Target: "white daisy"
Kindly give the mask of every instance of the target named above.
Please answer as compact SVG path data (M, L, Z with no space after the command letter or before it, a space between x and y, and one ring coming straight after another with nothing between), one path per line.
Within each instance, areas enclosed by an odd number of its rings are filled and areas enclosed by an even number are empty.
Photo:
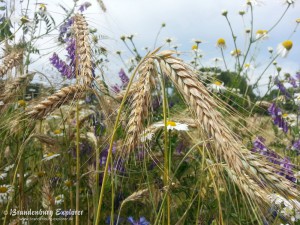
M11 170L14 166L14 164L12 164L4 168L4 171L7 172Z
M63 136L63 133L61 129L58 129L54 130L52 133L51 131L51 136Z
M141 138L141 142L145 142L149 140L152 140L152 138L154 135L154 133L150 132L146 132L148 133L144 133L142 134L140 140Z
M223 83L219 81L216 81L212 83L207 85L208 89L209 90L213 92L220 93L218 92L223 92L227 89L226 88Z
M237 57L241 56L242 54L241 50L237 49L233 50L229 53L232 55L232 56Z
M287 40L285 41L284 41L277 46L277 53L282 57L286 57L291 49L292 49L293 45L293 42L291 40Z
M51 153L44 154L43 157L42 161L48 161L56 157L60 156L60 154L56 154L49 152Z
M244 67L243 70L244 74L245 73L249 71L254 70L254 66L249 63L245 63L243 67Z
M0 185L0 204L6 203L12 199L13 189L11 185Z
M268 38L268 31L266 30L257 30L256 33L256 39L259 39L264 40Z
M178 122L171 121L167 121L167 130L175 130L173 129L180 131L188 131L188 126L187 124L183 124ZM153 125L155 127L163 127L166 125L162 122L159 122Z
M256 5L259 6L263 4L263 1L259 0L247 0L247 5L251 5L249 4L256 6Z
M0 173L0 180L2 180L6 178L7 177L7 173Z
M297 115L295 114L290 114L284 113L283 115L282 113L282 118L284 118L291 127L297 126Z
M63 203L64 201L64 195L62 194L58 195L55 197L55 205L59 205Z

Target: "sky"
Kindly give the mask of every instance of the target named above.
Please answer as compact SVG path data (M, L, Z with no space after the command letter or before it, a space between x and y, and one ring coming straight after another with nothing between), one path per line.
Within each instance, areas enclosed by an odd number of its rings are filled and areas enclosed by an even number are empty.
M245 29L250 28L250 10L247 11L246 0L132 0L103 0L107 10L104 14L95 0L90 0L92 5L84 13L90 26L96 28L101 35L108 36L108 39L102 41L103 46L107 48L110 53L110 66L106 71L111 83L116 82L118 70L123 66L115 53L118 50L122 50L125 58L132 57L120 39L121 35L135 34L134 41L140 54L146 54L144 47L153 48L156 35L162 23L167 25L161 32L156 45L164 45L165 50L177 44L182 58L188 62L191 60L193 39L198 39L202 41L199 47L204 57L202 61L204 66L213 66L212 59L216 57L222 57L216 45L217 38L225 38L227 47L224 53L229 67L233 68L235 60L230 54L234 47L229 27L224 16L221 15L222 10L228 10L228 16L236 36L238 48L245 52ZM258 41L253 47L256 60L253 64L255 68L250 75L250 82L254 82L270 61L267 47L273 47L275 51L278 44L289 38L295 43L287 58L280 58L276 60L284 73L295 74L300 68L300 35L299 31L292 33L296 26L296 19L300 17L300 1L297 2L289 8L286 14L275 29L270 32L267 40ZM268 30L279 20L288 5L282 0L261 0L262 4L254 7L254 32L259 29ZM54 16L57 21L62 21L64 11L57 4L61 4L67 8L71 7L73 0L54 0L47 3L47 10ZM61 51L62 46L58 46L55 38L40 40L37 44L40 48L55 51ZM47 73L56 74L47 62L49 55L45 55L35 66ZM267 83L269 75L275 75L275 70L272 66L264 76L261 82L261 89ZM176 39L170 46L166 45L164 41L168 37ZM242 10L246 11L244 19L237 13ZM219 67L224 69L223 63ZM79 5L85 1L79 1ZM31 7L35 7L33 1Z

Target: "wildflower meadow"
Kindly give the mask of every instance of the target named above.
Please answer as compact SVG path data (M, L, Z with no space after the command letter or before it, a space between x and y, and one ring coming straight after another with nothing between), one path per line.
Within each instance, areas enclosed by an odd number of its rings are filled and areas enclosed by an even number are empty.
M285 225L300 224L300 73L300 37L298 29L300 22L300 3L296 0L250 0L174 1L99 0L83 1L73 0L33 1L0 0L0 225L46 224L53 225L189 225ZM146 32L136 34L136 30Z

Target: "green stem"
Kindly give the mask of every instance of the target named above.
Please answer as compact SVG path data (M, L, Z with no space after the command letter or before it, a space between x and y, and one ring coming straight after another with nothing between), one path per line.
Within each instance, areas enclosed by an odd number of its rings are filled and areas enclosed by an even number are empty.
M144 61L146 59L142 59L139 64L135 69L131 77L127 87L126 92L122 100L116 120L111 138L106 162L104 171L101 189L100 194L97 211L95 223L95 225L98 225L100 222L101 211L104 193L104 190L106 182L108 172L108 168L110 160L112 154L112 150L114 139L116 135L119 124L121 113L128 95L131 86L134 78L140 66Z

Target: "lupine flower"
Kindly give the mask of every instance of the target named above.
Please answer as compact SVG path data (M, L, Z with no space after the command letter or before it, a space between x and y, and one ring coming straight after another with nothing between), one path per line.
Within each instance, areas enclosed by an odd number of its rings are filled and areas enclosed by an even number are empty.
M91 3L89 2L85 2L81 5L80 6L78 10L81 12L85 11L87 8L91 6Z
M146 217L142 217L138 220L136 221L132 218L134 217L128 217L128 223L129 221L131 225L148 225L151 223L149 222L144 218Z
M121 86L120 88L118 84L116 84L111 87L113 92L115 93L119 93L121 90Z
M274 83L278 88L282 94L286 96L287 98L291 98L291 95L290 94L282 83L278 78L279 77L275 77L274 79Z
M124 70L122 68L119 72L119 77L122 83L121 87L124 88L126 87L129 81L129 79Z
M76 51L76 47L75 40L76 39L72 38L70 39L69 39L67 43L67 47L66 49L68 53L69 65L73 67L73 71L74 71L75 63Z
M298 87L296 79L291 76L288 77L288 82L294 87L292 88L297 88Z
M297 151L296 152L299 156L300 152L300 139L297 140L293 142L291 150L293 151Z
M270 107L268 109L269 113L271 116L273 120L275 125L276 125L280 128L286 133L287 133L288 129L288 124L282 116L282 113L280 108L275 105L277 104L273 103L272 103Z
M69 79L73 78L74 76L73 70L72 69L65 61L61 60L57 54L55 53L53 53L53 55L50 59L51 64L62 74L60 75L67 77Z
M293 42L291 40L288 40L284 41L278 45L277 49L277 53L282 57L283 57L283 58L287 56L289 52L292 48L293 46Z
M288 157L285 157L281 162L280 164L281 168L279 173L280 175L285 177L287 179L295 183L297 180L294 175L293 170L292 172L293 166L293 165Z

